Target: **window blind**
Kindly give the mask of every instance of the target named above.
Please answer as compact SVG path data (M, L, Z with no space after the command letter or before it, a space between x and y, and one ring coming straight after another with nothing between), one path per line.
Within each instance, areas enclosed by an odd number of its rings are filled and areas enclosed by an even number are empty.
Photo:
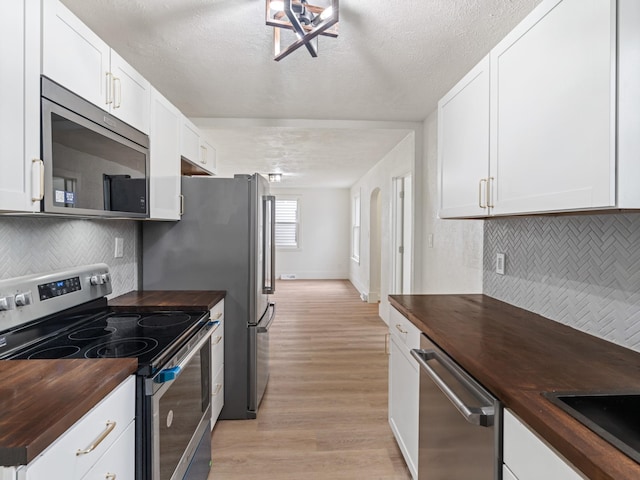
M276 214L275 237L276 246L281 247L290 247L297 248L299 240L298 229L298 199L276 199Z

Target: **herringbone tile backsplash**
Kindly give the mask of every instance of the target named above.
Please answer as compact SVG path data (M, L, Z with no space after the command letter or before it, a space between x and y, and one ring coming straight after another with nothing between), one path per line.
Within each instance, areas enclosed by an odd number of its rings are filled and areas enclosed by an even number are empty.
M124 220L83 220L50 218L2 217L0 221L0 280L35 273L42 273L74 266L96 263L105 263L109 265L113 283L112 297L137 289L138 277L137 222ZM122 237L124 241L124 258L114 258L115 237Z
M485 221L483 290L485 294L640 352L640 214L618 214L490 219ZM499 251L507 254L505 275L495 274L496 255Z

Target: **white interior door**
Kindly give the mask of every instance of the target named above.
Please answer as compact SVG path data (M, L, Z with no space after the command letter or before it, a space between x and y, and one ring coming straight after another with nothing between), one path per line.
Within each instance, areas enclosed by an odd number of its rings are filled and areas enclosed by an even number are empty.
M392 207L393 217L392 221L393 227L393 265L392 292L398 294L407 294L411 292L412 284L412 215L413 207L412 184L412 178L411 173L401 177L397 177L393 179L393 203Z

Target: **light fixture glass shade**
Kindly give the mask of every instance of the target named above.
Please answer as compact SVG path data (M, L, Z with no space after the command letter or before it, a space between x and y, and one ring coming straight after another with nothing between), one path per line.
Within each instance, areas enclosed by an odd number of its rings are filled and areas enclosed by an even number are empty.
M268 174L268 181L274 183L281 182L282 178L282 174L280 173L272 173Z

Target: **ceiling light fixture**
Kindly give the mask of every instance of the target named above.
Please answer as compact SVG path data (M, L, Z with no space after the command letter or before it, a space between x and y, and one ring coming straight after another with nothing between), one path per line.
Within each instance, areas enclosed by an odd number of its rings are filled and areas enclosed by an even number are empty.
M268 178L269 182L273 183L276 182L281 182L282 178L282 174L280 173L270 173L269 175L268 173Z
M306 47L312 57L317 57L317 41L319 35L336 38L338 34L337 26L339 18L338 0L312 0L317 3L325 3L325 6L312 5L306 0L266 0L266 24L274 28L274 58L277 62L302 46ZM281 29L292 30L296 35L296 40L283 50L281 44Z

